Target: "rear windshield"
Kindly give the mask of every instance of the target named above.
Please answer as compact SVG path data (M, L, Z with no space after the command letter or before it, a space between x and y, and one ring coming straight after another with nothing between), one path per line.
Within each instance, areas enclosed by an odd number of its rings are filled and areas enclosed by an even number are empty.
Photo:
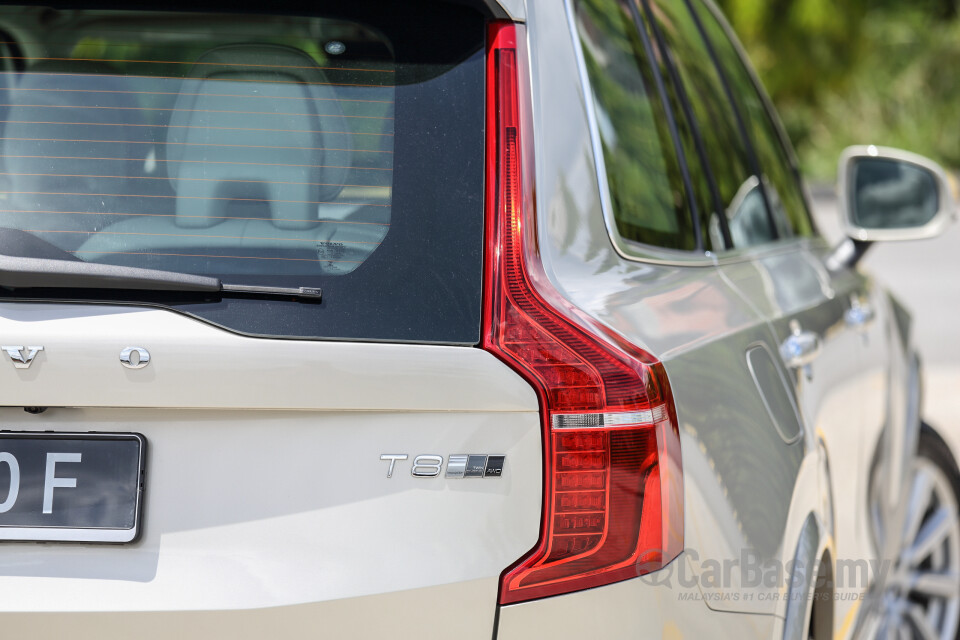
M316 15L278 15L156 11L66 10L35 6L0 6L0 227L26 231L62 251L65 259L216 276L229 283L322 288L324 301L314 305L274 299L207 300L181 295L126 291L124 299L172 306L237 331L265 335L473 344L479 337L483 166L483 19L465 8L423 2L371 9L356 1L352 9ZM105 291L71 292L72 298L103 298Z

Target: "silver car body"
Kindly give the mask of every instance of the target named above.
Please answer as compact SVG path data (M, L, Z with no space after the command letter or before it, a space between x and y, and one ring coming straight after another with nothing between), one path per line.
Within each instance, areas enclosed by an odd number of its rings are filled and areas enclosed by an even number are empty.
M596 129L569 3L556 0L502 0L504 15L527 24L534 129L539 247L546 274L556 290L590 316L663 361L677 400L684 481L684 553L660 572L591 590L498 607L499 575L538 542L543 468L538 400L530 385L493 356L479 349L450 346L276 340L243 336L163 308L40 302L0 303L0 335L6 345L44 345L29 370L0 363L0 393L4 430L138 431L149 441L143 536L130 547L4 543L0 549L0 623L9 637L282 637L499 638L803 638L816 593L832 602L834 638L852 638L869 580L853 579L829 592L817 592L817 572L881 557L868 528L872 467L882 468L881 505L900 511L918 430L919 369L910 344L909 317L888 294L856 270L827 268L830 247L821 239L789 240L745 252L689 257L656 250L633 252L617 247ZM408 470L417 454L445 456L463 451L506 454L508 468L501 479L457 480L414 478ZM775 362L794 409L774 415L748 356L758 349ZM823 338L821 354L804 367L788 369L778 355L794 331L792 323ZM150 350L150 366L136 371L119 366L118 355L129 346ZM24 406L54 407L38 416L22 412ZM392 478L383 454L399 456ZM776 575L757 584L757 566Z
M530 37L541 254L552 282L576 304L635 343L662 357L677 395L685 482L685 555L676 562L689 562L695 577L701 560L727 562L731 568L714 590L712 579L693 578L705 607L716 612L771 615L770 637L801 637L816 578L786 578L753 592L742 585L742 552L758 553L765 568L810 564L804 553L840 561L833 617L836 637L851 637L870 581L855 572L883 557L870 538L868 485L874 463L886 469L883 491L890 511L905 508L909 464L919 430L919 368L910 344L909 317L886 292L856 270L832 270L826 265L832 248L822 239L788 241L743 253L692 259L651 250L632 255L618 248L602 169L595 120L584 86L588 81L580 59L569 3L527 2L524 8L508 7L511 16L525 15ZM657 619L652 628L677 628L684 637L700 637L684 607L667 614L683 590L675 568L666 597L641 578L624 597L629 602L656 600L658 613L650 619L641 614L614 633L633 605L593 592L502 608L500 637L511 637L511 621L517 619L517 637L577 637L599 619L608 620L610 637L626 636L638 620ZM764 398L750 376L745 353L759 343L774 352L791 335L790 320L824 337L823 350L806 373L783 371L793 382L804 437L790 445L783 441L763 411ZM723 635L730 616L707 623L711 637L744 637L742 627ZM605 611L584 621L579 612L586 608ZM797 416L776 415L777 424L791 424ZM582 606L556 601L590 598ZM621 585L601 591L629 591L631 587ZM556 70L579 68L577 76Z

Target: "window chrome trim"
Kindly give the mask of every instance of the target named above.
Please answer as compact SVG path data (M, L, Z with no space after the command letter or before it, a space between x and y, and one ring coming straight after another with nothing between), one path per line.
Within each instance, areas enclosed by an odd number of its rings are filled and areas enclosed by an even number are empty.
M716 255L709 251L704 252L672 250L626 240L622 237L617 229L609 186L592 89L587 70L581 42L577 28L575 10L572 5L573 0L564 0L568 26L573 43L577 66L587 117L594 163L599 190L601 207L608 236L616 252L625 259L654 264L686 266L714 266Z

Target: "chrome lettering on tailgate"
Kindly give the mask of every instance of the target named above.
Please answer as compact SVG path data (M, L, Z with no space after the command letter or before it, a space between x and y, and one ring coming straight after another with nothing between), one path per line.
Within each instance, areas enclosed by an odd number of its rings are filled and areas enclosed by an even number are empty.
M501 477L504 467L505 455L473 454L452 454L447 457L444 477L452 479L491 477ZM414 457L410 467L410 472L413 477L424 478L431 478L440 476L444 465L444 457L436 454L422 454ZM404 461L409 458L408 454L381 454L379 460L389 462L386 477L391 479L398 461Z
M44 346L0 346L0 348L7 353L16 368L23 369L29 368L38 353L44 350Z

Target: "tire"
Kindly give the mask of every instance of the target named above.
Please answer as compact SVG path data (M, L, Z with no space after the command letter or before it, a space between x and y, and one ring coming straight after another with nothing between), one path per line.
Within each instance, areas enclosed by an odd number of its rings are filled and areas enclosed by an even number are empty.
M923 424L913 469L900 554L895 560L881 591L875 637L913 638L919 640L960 638L960 521L960 472L948 447L935 431Z

